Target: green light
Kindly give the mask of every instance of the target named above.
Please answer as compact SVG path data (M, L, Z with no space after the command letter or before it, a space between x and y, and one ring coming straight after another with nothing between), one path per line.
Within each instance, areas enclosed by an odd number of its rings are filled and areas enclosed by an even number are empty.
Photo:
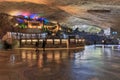
M28 27L24 24L20 24L20 28L25 29L23 28L27 28Z

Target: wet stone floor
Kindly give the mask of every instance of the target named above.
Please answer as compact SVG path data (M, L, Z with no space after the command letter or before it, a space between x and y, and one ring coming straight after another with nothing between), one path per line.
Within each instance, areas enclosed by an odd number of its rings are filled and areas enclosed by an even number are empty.
M79 49L75 50L49 50L36 52L33 50L0 50L0 80L120 80L120 50L115 48L114 49L110 47L97 47L93 45L94 46L86 46L84 50Z

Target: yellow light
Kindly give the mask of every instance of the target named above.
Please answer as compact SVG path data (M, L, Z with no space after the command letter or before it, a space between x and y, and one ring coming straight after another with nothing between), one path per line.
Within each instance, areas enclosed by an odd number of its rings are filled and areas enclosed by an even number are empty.
M61 40L59 39L55 39L55 41L59 42Z
M40 26L37 27L40 29L42 29L42 27Z
M25 42L27 40L22 40L22 42Z
M80 42L83 40L79 39Z
M16 23L15 26L18 26L18 23Z
M15 11L10 11L9 14L14 16L15 15L20 15L21 13L21 11L17 10L13 10Z
M85 40L86 39L82 39L83 43Z
M27 40L27 42L31 42L31 40Z
M37 42L37 40L32 40L33 42Z

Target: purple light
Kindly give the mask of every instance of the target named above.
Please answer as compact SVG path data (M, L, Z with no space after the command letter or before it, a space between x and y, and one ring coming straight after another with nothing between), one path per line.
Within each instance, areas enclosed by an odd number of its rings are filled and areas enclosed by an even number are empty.
M31 14L30 17L32 19L34 19L39 16L36 14Z
M24 20L17 18L17 21L20 23L24 23Z

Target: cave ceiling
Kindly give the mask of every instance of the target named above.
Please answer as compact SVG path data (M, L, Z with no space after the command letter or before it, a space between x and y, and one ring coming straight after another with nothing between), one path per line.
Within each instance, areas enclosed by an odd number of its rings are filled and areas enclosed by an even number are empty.
M7 13L13 15L17 15L17 14L22 12L35 13L40 14L44 17L48 18L48 19L57 21L63 24L65 24L69 26L80 25L82 24L91 25L97 26L102 28L106 28L110 27L118 31L120 31L120 0L0 0L0 12L5 13Z

